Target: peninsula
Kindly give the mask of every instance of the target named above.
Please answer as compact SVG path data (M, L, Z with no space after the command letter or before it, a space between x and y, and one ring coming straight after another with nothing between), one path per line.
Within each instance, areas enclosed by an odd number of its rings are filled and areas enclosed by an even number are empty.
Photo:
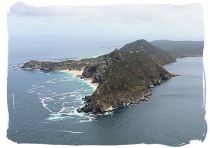
M121 49L116 49L110 53L94 58L87 58L79 60L67 60L59 62L45 61L38 61L32 60L24 64L23 64L22 68L27 69L38 69L46 72L60 70L66 70L74 72L74 74L79 76L80 78L85 79L91 80L91 82L95 84L96 88L92 95L88 96L82 99L86 102L83 107L78 109L78 112L88 112L96 114L103 113L114 109L120 107L130 106L139 102L140 101L147 100L147 96L151 95L151 88L155 86L159 85L163 82L168 80L176 75L170 73L161 66L176 61L176 56L174 56L168 52L163 50L144 40L137 40L137 41L124 45Z

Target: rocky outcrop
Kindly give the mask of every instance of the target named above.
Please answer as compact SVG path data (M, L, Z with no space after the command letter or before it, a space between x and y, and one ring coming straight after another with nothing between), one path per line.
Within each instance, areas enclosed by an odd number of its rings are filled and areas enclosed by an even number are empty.
M80 70L89 65L88 64L87 62L83 62L74 60L70 60L58 62L45 61L41 61L31 60L30 61L23 64L21 68L28 69L35 69L47 72L49 71L62 70L68 69L71 70Z
M135 53L135 54L125 51L114 50L115 51L106 56L106 69L104 73L102 73L102 80L99 84L98 88L96 90L91 96L87 96L84 98L85 102L85 106L77 110L79 111L95 113L96 114L105 112L115 108L132 105L137 103L140 101L144 101L147 96L151 95L150 86L155 87L154 86L158 85L174 76L168 72L163 68L157 64L148 56L142 52Z

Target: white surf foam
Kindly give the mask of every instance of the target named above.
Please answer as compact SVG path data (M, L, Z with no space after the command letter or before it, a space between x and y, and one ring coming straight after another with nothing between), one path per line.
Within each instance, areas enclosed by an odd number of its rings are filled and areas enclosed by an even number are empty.
M43 107L47 109L50 113L54 113L49 107L48 109L48 104L44 102L47 100L54 100L50 97L44 97L40 98L37 99L40 99Z
M77 134L81 134L85 132L75 131L63 130L57 130L55 131L68 133Z
M69 119L73 119L76 117L68 116L64 115L66 114L59 113L61 114L55 113L57 114L51 114L50 117L47 118L48 121L60 121Z
M82 80L77 78L74 78L71 76L68 77L61 77L49 80L44 82L40 85L32 85L32 88L28 89L27 92L30 93L36 93L37 97L40 101L43 107L48 111L50 115L47 119L47 121L53 121L70 120L74 119L74 121L78 123L89 122L94 121L95 117L91 115L83 113L78 113L76 110L84 105L84 101L81 99L87 95L91 95L93 91L93 89ZM69 81L74 81L83 82L80 84L84 84L89 87L80 86L85 88L76 89L70 92L57 92L52 89L52 90L48 89L48 84L45 83L51 83L52 88L55 84L59 82L64 82L64 81L68 82ZM45 85L43 85L43 84L47 84Z
M57 78L46 81L45 83L51 83L55 84L59 82L73 81L72 77L60 77L62 78Z

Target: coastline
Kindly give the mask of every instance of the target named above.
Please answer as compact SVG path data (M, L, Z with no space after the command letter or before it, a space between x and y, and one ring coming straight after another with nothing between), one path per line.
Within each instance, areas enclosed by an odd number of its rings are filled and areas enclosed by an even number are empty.
M94 79L88 78L81 78L82 74L84 70L83 69L81 70L70 70L66 69L64 70L59 70L59 72L62 72L70 74L82 80L87 84L93 88L94 90L94 92L97 88L99 84L97 83L92 83L92 80Z

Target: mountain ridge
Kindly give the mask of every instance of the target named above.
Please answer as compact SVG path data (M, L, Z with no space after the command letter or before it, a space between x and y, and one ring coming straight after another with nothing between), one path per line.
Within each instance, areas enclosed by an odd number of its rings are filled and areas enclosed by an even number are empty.
M178 58L187 57L192 56L190 57L201 56L203 55L204 41L187 41L181 41L163 40L153 40L155 41L151 41L150 43L160 48L169 54L173 57Z

